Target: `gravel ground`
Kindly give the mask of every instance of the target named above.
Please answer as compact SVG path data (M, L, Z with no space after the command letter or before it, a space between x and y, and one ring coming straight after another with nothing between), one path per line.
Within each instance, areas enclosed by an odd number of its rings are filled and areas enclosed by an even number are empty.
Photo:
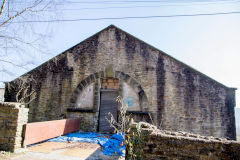
M107 156L102 153L102 150L100 145L93 143L80 142L74 143L52 142L46 142L26 148L28 149L27 150L21 153L13 153L9 154L8 152L4 152L0 153L0 160L116 160L116 159L120 160L124 160L126 158L122 157L117 157Z

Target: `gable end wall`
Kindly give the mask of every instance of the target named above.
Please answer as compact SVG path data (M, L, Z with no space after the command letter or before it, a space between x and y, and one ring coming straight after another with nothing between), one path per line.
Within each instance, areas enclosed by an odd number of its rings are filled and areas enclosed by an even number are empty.
M225 137L236 139L235 131L234 104L235 98L233 89L228 88L169 56L153 47L113 26L111 26L68 50L24 75L20 78L32 77L35 81L30 87L37 92L36 98L29 106L29 122L61 119L68 116L67 108L71 106L71 100L77 87L86 77L104 70L108 65L113 64L113 69L124 73L128 75L139 83L147 96L148 104L148 108L143 111L151 113L154 123L160 128L176 131L181 130L208 136ZM19 78L9 83L12 87L7 87L5 95L6 101L14 101L16 92L20 89L17 86ZM95 113L89 113L94 121L97 121Z

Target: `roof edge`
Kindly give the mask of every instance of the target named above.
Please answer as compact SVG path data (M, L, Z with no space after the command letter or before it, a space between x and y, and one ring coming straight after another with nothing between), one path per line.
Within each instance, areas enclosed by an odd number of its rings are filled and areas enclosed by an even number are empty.
M111 25L108 27L114 27L134 38L147 45L160 52L160 54L162 54L166 56L171 58L177 62L187 67L203 76L208 78L213 81L222 86L229 89L233 89L235 88L233 87L229 87L221 83L205 74L192 67L181 61L175 58L163 51L142 40L123 30L122 29L115 26L116 25ZM236 88L234 89L236 90L238 89Z
M32 72L38 68L38 67L42 66L47 63L54 59L55 58L62 55L63 54L64 54L75 47L88 40L92 38L102 32L110 28L118 28L112 24L99 31L91 36L87 38L86 38L80 42L73 46L69 48L58 54L46 61L39 65L27 72L8 82L4 82L7 83L9 83L14 81L20 78L21 77L26 75Z
M106 27L89 37L83 40L77 44L69 48L57 55L43 63L37 66L31 70L25 73L11 81L9 82L12 82L18 79L18 78L26 75L37 69L38 67L42 66L52 60L56 57L57 57L67 52L75 47L88 40L92 38L102 32L109 29L110 28L115 28L128 35L131 36L139 41L143 43L160 52L160 54L162 54L168 57L169 57L179 63L187 67L203 76L208 78L213 81L222 86L229 89L233 89L237 90L237 88L229 87L228 87L225 85L212 78L205 74L192 67L181 61L175 58L161 50L142 40L127 32L116 26L112 24Z

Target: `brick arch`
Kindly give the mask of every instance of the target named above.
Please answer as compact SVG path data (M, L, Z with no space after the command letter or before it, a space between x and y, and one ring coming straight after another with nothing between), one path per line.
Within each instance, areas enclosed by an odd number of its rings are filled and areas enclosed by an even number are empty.
M114 73L112 76L108 76L104 71L100 71L90 75L81 81L74 91L73 95L70 101L71 107L75 107L75 104L77 100L78 96L85 88L86 87L92 83L96 82L101 78L117 78L125 82L131 87L133 88L135 92L139 95L139 101L141 109L142 111L145 108L148 108L148 99L145 93L145 92L139 83L133 78L129 75L124 73L125 72L118 71L114 71ZM143 107L144 104L144 108ZM144 100L144 103L143 102Z

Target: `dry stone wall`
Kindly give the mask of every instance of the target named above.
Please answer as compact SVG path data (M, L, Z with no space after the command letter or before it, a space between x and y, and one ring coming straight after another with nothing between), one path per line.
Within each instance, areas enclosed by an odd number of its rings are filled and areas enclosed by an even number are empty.
M207 137L195 134L188 133L184 132L172 132L164 130L153 129L154 127L151 128L149 124L144 123L142 131L143 139L142 148L143 146L142 159L145 160L168 159L183 160L221 160L219 159L226 160L240 160L240 143L235 141L230 141L226 139L222 139L213 137Z
M27 123L28 117L28 108L25 108L25 106L21 104L17 103L0 103L0 150L10 151L14 151L22 147L22 141L23 125Z
M130 85L139 97L139 110L131 109L135 111L150 113L155 124L160 128L175 131L180 130L210 136L223 137L232 139L236 139L235 119L234 115L235 97L235 89L229 88L221 84L175 59L161 51L151 46L114 26L111 26L98 33L64 52L31 71L20 77L25 78L34 79L35 83L31 83L31 89L37 92L36 98L29 106L29 121L31 122L61 119L77 113L70 113L69 107L75 107L78 95L80 95L83 89L93 82L100 82L100 78L110 77L119 79L119 85L123 81ZM15 94L19 90L18 85L20 78L6 84L7 87L5 97L5 101L15 101ZM94 100L92 109L96 116L92 116L89 112L90 117L94 117L91 124L98 124L99 98ZM94 96L99 97L99 88L95 87ZM79 117L86 113L79 111Z

